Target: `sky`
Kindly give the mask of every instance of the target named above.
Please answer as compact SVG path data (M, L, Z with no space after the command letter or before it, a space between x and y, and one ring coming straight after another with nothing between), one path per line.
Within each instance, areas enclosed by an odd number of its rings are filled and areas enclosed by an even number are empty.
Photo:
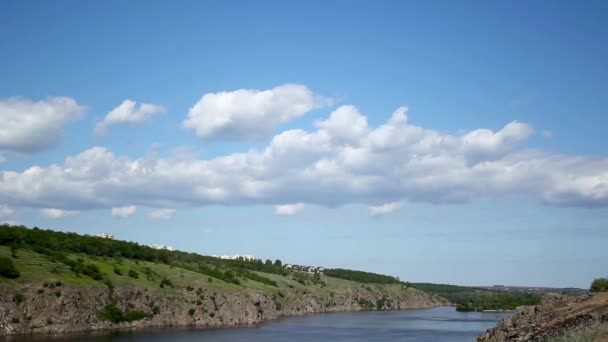
M608 43L608 4L604 1L338 1L128 1L8 1L0 3L0 222L88 234L109 232L124 240L170 245L177 249L205 254L246 254L291 263L357 269L398 276L401 280L469 285L510 285L587 287L593 278L608 275Z

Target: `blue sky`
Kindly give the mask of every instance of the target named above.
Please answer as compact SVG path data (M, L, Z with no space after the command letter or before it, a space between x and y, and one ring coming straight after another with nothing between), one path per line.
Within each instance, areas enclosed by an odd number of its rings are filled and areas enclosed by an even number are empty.
M608 232L608 158L606 149L608 56L608 7L605 2L525 1L401 2L338 1L305 3L225 1L141 2L4 1L0 9L0 221L83 233L110 232L125 240L169 244L180 249L208 254L239 253L289 262L353 268L395 275L405 280L484 285L507 284L586 287L593 277L606 276Z

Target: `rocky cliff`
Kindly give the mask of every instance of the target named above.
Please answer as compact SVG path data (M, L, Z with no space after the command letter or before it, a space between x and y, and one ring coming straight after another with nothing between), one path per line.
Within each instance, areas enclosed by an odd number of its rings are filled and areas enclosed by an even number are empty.
M275 289L241 287L210 283L194 288L183 281L174 287L154 288L129 285L112 288L101 286L77 286L50 281L13 284L0 283L0 335L40 333L53 334L127 328L187 326L205 327L210 326L229 326L257 323L282 316L300 315L310 313L337 311L378 310L432 307L448 304L445 300L402 285L370 285L325 277L321 285L306 285L286 282ZM129 322L112 323L101 318L99 313L110 303L123 312L143 312L147 317Z
M555 294L548 294L544 296L540 305L519 307L514 316L500 322L495 328L490 329L476 340L482 342L515 341L547 341L554 337L562 336L575 330L595 326L601 323L608 322L608 293L577 296L567 296Z

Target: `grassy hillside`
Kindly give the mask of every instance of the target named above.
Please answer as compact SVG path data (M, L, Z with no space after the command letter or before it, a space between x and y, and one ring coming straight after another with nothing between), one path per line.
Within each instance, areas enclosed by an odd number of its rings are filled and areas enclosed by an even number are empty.
M274 315L295 314L307 312L435 306L442 304L442 299L426 295L399 282L388 283L384 280L395 278L368 273L342 270L336 273L346 279L286 270L277 262L263 261L226 260L179 251L158 250L135 243L55 231L0 225L0 291L21 298L12 300L20 312L19 304L26 299L41 307L60 304L43 302L43 297L55 292L58 299L63 291L78 289L91 289L91 293L110 293L103 303L91 303L101 318L113 322L130 321L128 317L149 318L156 313L154 298L170 298L166 304L169 308L179 303L189 303L188 315L196 318L195 324L217 324L204 321L215 318L215 312L220 312L220 304L216 303L216 296L222 295L224 300L235 307L221 316L232 319L236 322L258 320L262 317L251 317L251 309L242 314L242 301L257 305L255 309ZM144 301L135 298L132 292L145 293L151 307L130 311L129 307L142 306ZM123 309L117 306L117 293L122 293ZM206 304L204 314L214 315L202 318L196 316ZM163 321L174 320L172 324L184 324L172 316ZM356 280L366 274L372 277L363 281ZM98 305L106 305L100 313ZM358 276L350 280L352 272ZM16 321L24 322L17 316Z

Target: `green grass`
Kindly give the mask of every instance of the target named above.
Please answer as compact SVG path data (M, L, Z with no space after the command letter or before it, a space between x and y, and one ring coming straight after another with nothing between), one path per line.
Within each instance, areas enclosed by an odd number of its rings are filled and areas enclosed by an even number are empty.
M364 284L354 281L322 276L313 283L313 276L308 274L290 274L286 276L256 271L252 272L276 283L277 287L250 279L242 279L240 286L207 275L165 264L121 258L99 257L82 254L67 254L68 258L73 260L82 259L84 264L95 264L103 275L103 279L98 281L82 274L78 276L67 266L57 261L53 262L50 257L25 249L17 249L17 258L12 259L17 269L23 275L16 279L8 279L0 277L0 283L12 285L39 283L52 280L60 281L67 285L79 287L107 287L106 282L110 281L115 288L135 287L164 292L169 295L180 289L189 287L194 289L201 288L234 291L260 291L272 295L296 293L300 294L304 292L313 295L322 295L331 292L336 295L345 294L353 288L358 288L396 297L402 297L415 293L414 289L395 284ZM0 245L0 256L10 257L11 253L9 247ZM159 285L164 278L169 279L174 284L174 288L166 285L162 290ZM127 276L129 270L135 270L139 275L138 279ZM114 273L114 268L119 268L122 275ZM306 279L306 285L301 284L297 279ZM34 287L31 291L37 291Z
M563 336L551 338L548 342L593 342L600 341L601 337L602 338L608 339L608 324L604 323L596 326L585 328L575 330L570 332Z

